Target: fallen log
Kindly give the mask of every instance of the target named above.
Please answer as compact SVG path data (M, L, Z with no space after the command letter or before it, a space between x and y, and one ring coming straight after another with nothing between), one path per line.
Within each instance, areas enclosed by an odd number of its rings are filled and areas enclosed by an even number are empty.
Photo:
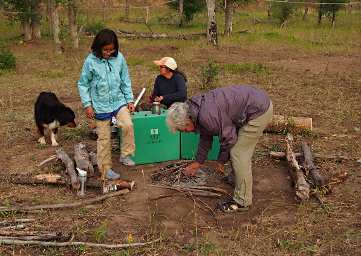
M271 123L266 127L265 131L268 132L278 132L291 131L294 133L304 132L305 130L312 131L313 127L312 126L312 118L304 117L295 117L279 115L273 115L273 118Z
M313 162L313 159L310 147L306 144L308 143L303 142L301 145L303 153L304 158L304 162L303 166L306 172L307 173L308 173L312 180L315 186L320 187L324 185L325 185L325 181L323 177L320 174Z
M164 33L152 33L134 32L126 31L118 29L116 33L122 37L131 38L137 39L135 38L154 39L170 39L187 40L196 38L201 36L204 37L206 36L206 33L201 33L185 34L171 35Z
M309 198L309 194L310 188L308 183L307 183L303 173L296 159L296 157L294 153L293 152L293 137L289 132L286 137L287 149L286 154L287 156L287 160L291 168L289 168L289 172L295 186L295 191L297 198L301 200L302 201L308 200Z
M63 234L60 232L56 233L52 232L43 233L45 232L25 231L8 231L8 232L0 230L0 239L14 239L30 241L36 240L47 241L66 241L70 239L71 238L71 234Z
M59 159L63 162L66 168L66 173L69 175L72 189L78 191L80 187L80 183L76 173L75 171L74 162L62 148L59 149L55 151L58 158Z
M4 207L0 207L0 213L5 212L27 212L37 210L54 209L58 209L73 208L91 204L103 201L106 199L117 196L129 193L129 189L124 189L118 191L107 194L93 198L80 201L71 203L66 203L54 204L46 205L24 206Z
M129 248L136 247L140 247L153 244L158 242L161 240L159 239L158 239L143 243L139 243L117 244L102 244L86 242L79 242L75 241L65 242L55 242L33 241L26 241L15 239L0 239L0 244L5 245L32 245L47 246L47 247L51 246L58 247L77 246L81 245L82 246L90 247L94 247L110 249Z
M87 172L87 176L89 177L93 177L94 175L94 170L93 165L91 162L89 154L86 148L86 145L82 143L77 143L79 144L74 145L74 158L77 168L78 168Z

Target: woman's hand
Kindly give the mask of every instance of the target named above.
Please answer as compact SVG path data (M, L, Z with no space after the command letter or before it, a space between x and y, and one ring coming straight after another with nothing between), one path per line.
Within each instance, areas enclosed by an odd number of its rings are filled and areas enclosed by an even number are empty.
M85 108L85 112L86 116L90 119L93 119L95 116L94 110L93 110L92 106L87 106L89 107Z
M130 112L131 113L135 111L135 107L133 102L129 102L131 103L128 103L128 109Z
M201 164L197 162L194 162L192 163L186 167L184 171L182 172L187 176L194 176L196 175L196 171L200 168Z
M222 174L224 175L225 173L225 165L223 163L217 162L217 165L216 170Z
M162 96L158 96L154 98L154 101L159 102L160 102L165 98Z

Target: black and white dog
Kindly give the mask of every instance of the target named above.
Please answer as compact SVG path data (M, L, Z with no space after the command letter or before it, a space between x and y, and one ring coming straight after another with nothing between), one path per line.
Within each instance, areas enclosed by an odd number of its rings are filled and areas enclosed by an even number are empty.
M41 136L38 141L41 144L46 144L45 137L44 133L46 128L49 132L52 146L58 146L56 139L56 135L59 127L62 126L76 127L75 119L75 115L72 109L66 106L60 102L54 93L50 92L41 92L38 97L35 104L34 115L36 124L39 132Z

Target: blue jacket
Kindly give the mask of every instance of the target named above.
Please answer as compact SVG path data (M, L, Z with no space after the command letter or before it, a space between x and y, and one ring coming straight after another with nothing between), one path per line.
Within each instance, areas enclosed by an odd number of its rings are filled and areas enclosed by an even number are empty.
M127 65L125 60L122 54L119 51L117 57L111 57L107 60L98 58L92 53L89 54L85 60L82 70L80 78L78 82L78 88L82 103L84 108L92 106L96 114L105 113L109 113L130 102L133 102L133 95Z

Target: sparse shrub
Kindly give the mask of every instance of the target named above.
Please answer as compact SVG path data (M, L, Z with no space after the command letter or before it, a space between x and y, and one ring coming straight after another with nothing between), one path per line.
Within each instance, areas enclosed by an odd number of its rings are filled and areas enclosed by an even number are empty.
M281 3L274 2L276 3L272 3L271 10L271 15L274 19L278 20L282 27L282 25L287 21L294 11L294 6L290 3L283 2Z
M16 65L16 59L15 57L10 51L6 50L0 50L0 70L8 70L15 69Z
M89 34L91 35L95 35L101 30L105 28L105 24L101 21L93 21L84 25L84 31Z
M94 234L95 240L98 242L104 241L106 239L107 233L107 228L105 224L103 224L101 225L95 229Z
M211 88L214 86L214 82L218 79L218 77L220 70L219 66L214 62L213 61L209 61L206 65L202 67L200 75L201 79L201 85L200 89L202 89L202 90Z

